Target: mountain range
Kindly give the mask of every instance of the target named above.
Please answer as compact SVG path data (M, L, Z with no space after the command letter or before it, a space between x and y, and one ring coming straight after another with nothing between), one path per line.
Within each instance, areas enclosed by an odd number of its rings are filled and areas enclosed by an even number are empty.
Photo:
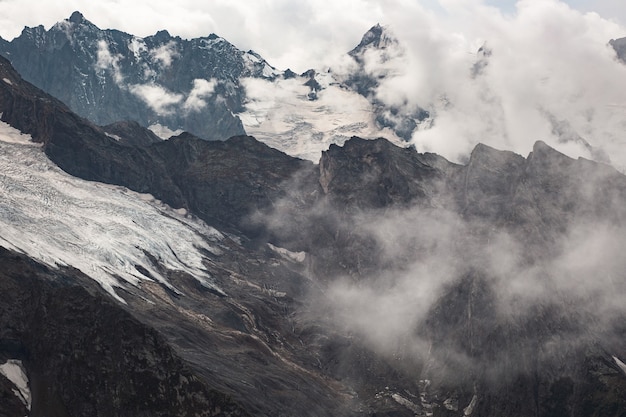
M349 74L311 70L299 75L290 70L278 71L253 51L243 52L218 35L185 40L161 31L152 36L142 38L115 30L101 30L76 11L69 18L54 25L48 31L42 26L24 29L21 35L10 41L0 39L0 54L8 58L25 79L63 101L76 113L102 126L112 125L124 121L133 121L152 130L164 139L186 131L208 140L224 140L232 136L250 133L272 146L296 156L317 160L321 151L331 143L341 144L352 135L358 134L375 137L384 132L399 143L408 139L418 123L428 118L428 113L422 109L411 115L404 115L396 108L388 108L374 97L372 89L384 74L371 74L364 68L362 58L368 51L399 47L388 31L377 25L365 34L361 43L348 54L355 59L355 66ZM277 95L282 97L282 101L274 102ZM349 111L343 108L348 103Z
M479 144L461 165L433 153L421 153L397 140L351 138L328 145L318 160L301 159L244 134L236 109L250 105L249 78L265 89L266 83L306 82L302 102L316 103L320 89L341 88L364 99L377 130L387 122L377 116L388 110L367 92L374 80L364 75L345 78L343 88L323 81L333 73L294 75L278 72L253 52L243 53L215 35L187 42L163 32L142 40L116 31L101 31L77 13L49 30L28 28L12 42L0 42L0 123L0 287L7 296L0 299L0 416L291 416L620 416L626 414L625 280L623 255L626 218L626 176L609 165L581 158L574 160L538 140L527 157ZM165 89L179 100L168 104L177 110L163 116L141 98L142 85ZM358 64L363 47L392 47L395 41L376 25L350 54ZM397 119L391 130L409 131L431 115L420 111ZM201 104L205 132L185 118L185 103ZM145 128L157 123L180 132L164 141ZM56 92L53 79L62 79L73 88ZM262 90L255 96L257 117L264 107ZM219 97L192 93L194 88L221 92ZM106 110L105 101L126 109L117 114ZM86 73L82 88L71 80Z

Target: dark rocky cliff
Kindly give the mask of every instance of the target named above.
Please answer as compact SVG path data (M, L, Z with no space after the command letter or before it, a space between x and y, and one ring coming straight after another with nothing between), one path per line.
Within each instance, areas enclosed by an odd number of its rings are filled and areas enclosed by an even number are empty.
M70 269L52 271L20 255L0 249L0 285L3 294L11 294L0 301L0 358L22 360L26 368L33 400L30 416L56 416L60 417L86 415L99 416L244 416L249 415L227 396L208 388L207 383L192 372L157 332L138 321L108 298L78 271ZM8 399L0 405L3 412L10 416L23 415L10 410L17 408Z

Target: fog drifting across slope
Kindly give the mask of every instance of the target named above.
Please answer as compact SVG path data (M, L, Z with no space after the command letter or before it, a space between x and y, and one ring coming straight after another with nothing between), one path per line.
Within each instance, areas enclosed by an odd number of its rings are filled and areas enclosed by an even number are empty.
M274 210L263 219L280 241L308 251L311 276L325 290L314 296L301 314L315 322L321 320L337 327L340 332L364 341L375 352L445 371L471 373L496 378L532 372L525 359L539 357L556 367L563 365L565 351L578 361L577 349L587 350L591 343L622 359L626 354L619 340L626 311L622 298L626 292L626 262L620 252L626 247L626 177L609 167L588 161L570 159L543 144L535 145L532 158L482 148L473 154L469 167L453 166L430 158L443 170L441 175L409 177L422 185L411 204L403 204L404 160L411 150L393 153L353 139L350 149L325 158L326 190L318 200L294 206L294 198L274 205ZM311 193L297 179L293 185L293 195ZM502 181L502 168L519 171ZM379 201L390 201L382 208L376 205ZM401 193L396 199L384 198ZM410 372L421 372L418 366Z
M356 282L348 277L331 277L322 308L346 331L359 335L369 341L376 350L393 354L403 345L414 346L416 355L426 356L429 343L418 331L441 302L444 294L459 285L459 281L468 273L474 274L493 291L495 304L489 319L514 328L532 317L538 309L556 306L558 311L585 320L579 322L580 332L563 343L574 343L592 333L597 335L608 334L615 322L626 317L626 307L623 303L626 263L620 251L626 244L626 230L609 223L574 224L558 242L556 256L528 261L527 251L532 250L509 232L498 230L487 236L474 235L477 226L463 220L452 213L414 209L404 212L371 214L366 223L357 225L369 230L371 236L385 253L385 262L389 265L376 276ZM472 313L468 311L465 316L455 317L462 322L470 322ZM547 326L553 317L547 317Z

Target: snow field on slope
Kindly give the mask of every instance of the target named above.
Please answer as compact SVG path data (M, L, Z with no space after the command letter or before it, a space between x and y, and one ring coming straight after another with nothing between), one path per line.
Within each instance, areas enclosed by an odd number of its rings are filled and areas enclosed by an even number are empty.
M29 381L21 361L10 359L5 363L0 366L0 374L4 375L7 379L13 383L16 388L13 391L16 396L26 407L30 412L31 408L31 393L29 387Z
M332 79L332 75L323 73L316 76L323 89L317 93L317 100L309 100L307 94L311 91L308 86L303 85L303 79L299 77L291 79L279 79L272 81L254 78L246 78L241 80L246 90L247 101L244 112L236 114L241 120L247 133L265 144L293 156L318 162L322 152L328 149L331 144L341 145L352 136L358 136L366 139L384 137L401 147L407 146L405 142L400 139L389 129L379 129L373 119L374 112L368 100L354 92L340 87Z
M204 250L219 255L219 241L224 237L221 233L200 221L186 218L184 210L174 210L149 195L134 192L122 187L86 181L68 175L47 159L40 146L29 141L31 136L23 135L5 123L0 122L0 245L23 253L50 266L73 266L94 279L117 300L123 302L114 289L127 283L136 287L144 280L156 280L172 290L178 292L155 267L147 254L153 257L167 269L188 272L204 285L219 291L213 284L202 263ZM150 278L140 272L136 266L148 271Z

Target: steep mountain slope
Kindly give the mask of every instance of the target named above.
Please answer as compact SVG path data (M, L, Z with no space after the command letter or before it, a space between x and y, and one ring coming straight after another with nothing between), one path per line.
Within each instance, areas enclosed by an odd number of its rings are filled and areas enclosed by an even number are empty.
M620 416L626 412L625 335L623 297L626 287L625 266L620 251L625 243L626 177L609 166L582 159L574 160L538 141L528 158L479 144L465 165L456 165L436 155L398 147L386 140L349 139L343 147L331 146L317 165L293 158L245 136L213 144L185 134L166 142L119 141L21 79L6 60L0 60L0 110L2 121L32 136L37 146L12 130L2 135L3 246L25 253L4 252L0 284L19 296L2 298L2 330L1 358L22 360L30 380L36 381L45 358L56 357L47 376L53 382L70 372L75 381L131 363L129 374L121 373L124 384L89 385L99 401L85 401L82 387L72 386L48 397L33 388L33 404L50 400L58 407L95 407L95 413L110 414L108 405L154 398L139 390L129 399L116 389L136 385L135 368L156 385L163 384L157 363L143 360L156 345L156 358L166 358L174 392L182 376L199 381L190 392L207 393L182 397L191 402L171 414L186 415L205 398L223 398L230 411L258 415L341 415ZM119 329L101 318L105 311L143 337L130 348L114 334L109 342L91 344L92 336L48 350L38 348L57 341L53 328L81 335L87 330L82 319L99 324L90 335L105 337ZM118 246L131 245L107 266L82 241L102 242L103 254ZM49 315L50 332L20 324L30 311ZM114 351L121 346L129 353L95 358L83 352L98 348ZM107 221L108 237L84 231ZM173 410L179 400L166 396L163 410ZM81 181L66 173L131 189ZM109 220L93 215L102 209L116 212ZM39 285L48 297L28 298ZM137 193L152 193L172 208ZM56 287L77 294L54 297ZM170 348L184 363L169 361ZM109 275L100 280L90 264ZM41 237L32 232L34 225L46 231ZM67 213L68 222L58 221L58 212ZM46 155L67 173L52 166ZM103 290L116 291L113 300ZM78 314L71 305L85 306Z
M63 170L81 178L125 186L142 193L149 193L174 207L192 209L203 219L238 225L249 209L261 207L282 194L281 182L299 170L312 167L310 163L290 157L248 137L238 137L225 142L207 142L185 134L171 140L158 142L148 146L134 146L107 135L102 129L75 115L63 104L23 81L6 60L0 58L0 111L2 119L21 131L32 135L35 142L42 142L45 153ZM260 187L258 176L262 172L274 179L273 183ZM231 163L224 155L238 153L240 157ZM229 200L219 199L222 195L232 196ZM215 162L207 165L207 157Z
M273 415L277 412L322 415L326 409L342 410L345 396L334 391L348 391L337 382L323 378L313 364L317 362L293 330L293 297L301 297L310 284L299 272L302 268L298 262L282 258L289 252L266 246L252 252L245 248L246 237L222 234L181 210L172 210L147 195L139 195L123 188L79 180L64 173L47 160L42 148L55 143L36 144L26 136L5 127L1 133L2 163L2 245L48 265L29 263L43 271L36 280L46 280L48 276L60 285L83 286L103 299L103 291L93 287L79 269L101 285L118 303L107 303L108 312L93 311L93 315L115 317L124 306L137 320L157 330L200 379L198 391L211 387L225 399L214 415L229 415L227 398L217 392L230 394L253 415ZM50 375L39 392L33 388L33 400L39 413L48 410L57 415L93 414L114 415L120 407L131 414L143 404L146 391L136 389L127 357L115 354L105 359L89 356L92 350L115 350L119 340L107 334L121 330L114 326L118 319L104 320L98 329L80 327L93 321L91 309L70 322L62 313L65 308L79 308L75 299L61 294L46 307L52 318L65 324L50 324L58 333L43 332L39 327L28 326L6 337L1 345L7 358L23 360L30 379L35 381L47 359L59 357L59 361L49 365ZM215 187L197 180L184 182L190 194L196 193L202 202L202 189L225 193L220 199L208 199L208 204L226 203L219 212L233 216L248 206L241 194L248 196L247 189L263 178L263 166L248 166L238 181L236 169L228 168L238 161L246 168L245 160L272 162L273 156L288 157L248 138L213 144L186 136L171 141L163 153L177 158L168 162L201 174L213 157L216 164L208 173L222 173L214 178ZM127 148L69 112L53 99L39 92L30 103L44 105L50 119L29 116L31 121L72 120L87 145L102 142L122 153L146 147ZM202 404L191 389L161 382L155 388L180 393L182 403L174 397L156 397L154 405L169 415L188 415ZM130 340L124 349L130 355L139 355L138 373L143 372L147 390L152 379L171 378L160 373L158 362L143 361L140 353L144 343L155 344L150 340ZM64 378L62 372L71 372L72 378L96 378L106 385L84 386L98 396L98 402L84 393L70 377L68 390L45 397L46 387ZM19 103L19 93L38 91L19 80L14 73L2 73L13 79L2 92ZM25 298L31 286L18 277L32 275L29 269L18 264L10 278L24 284ZM20 311L19 306L31 299L16 297L4 299L3 310ZM68 345L56 343L54 337L65 338L73 332L80 342ZM85 330L110 340L111 346L82 335ZM173 367L171 379L190 380L190 376ZM10 349L23 344L30 354L21 356ZM67 135L71 131L55 132L55 122L49 123L53 137ZM58 346L59 351L34 350L32 346L48 346ZM64 352L86 352L81 356L64 359ZM104 164L116 155L102 152L99 156ZM113 375L97 378L108 369L120 371ZM16 318L2 314L7 323L19 323ZM18 324L3 324L3 329L12 329ZM4 111L2 117L11 117L14 111ZM122 399L117 390L129 393ZM253 156L245 156L246 145ZM239 180L245 188L236 188ZM36 316L32 323L42 323Z
M0 358L21 359L25 365L32 402L28 416L116 415L121 416L161 416L184 415L221 416L243 416L248 415L228 397L211 389L191 371L158 333L138 321L95 288L90 286L87 278L75 269L63 267L52 270L23 256L0 249L0 284L3 294L11 294L0 302ZM3 415L14 416L25 414L23 410L12 413L9 398L0 404Z

